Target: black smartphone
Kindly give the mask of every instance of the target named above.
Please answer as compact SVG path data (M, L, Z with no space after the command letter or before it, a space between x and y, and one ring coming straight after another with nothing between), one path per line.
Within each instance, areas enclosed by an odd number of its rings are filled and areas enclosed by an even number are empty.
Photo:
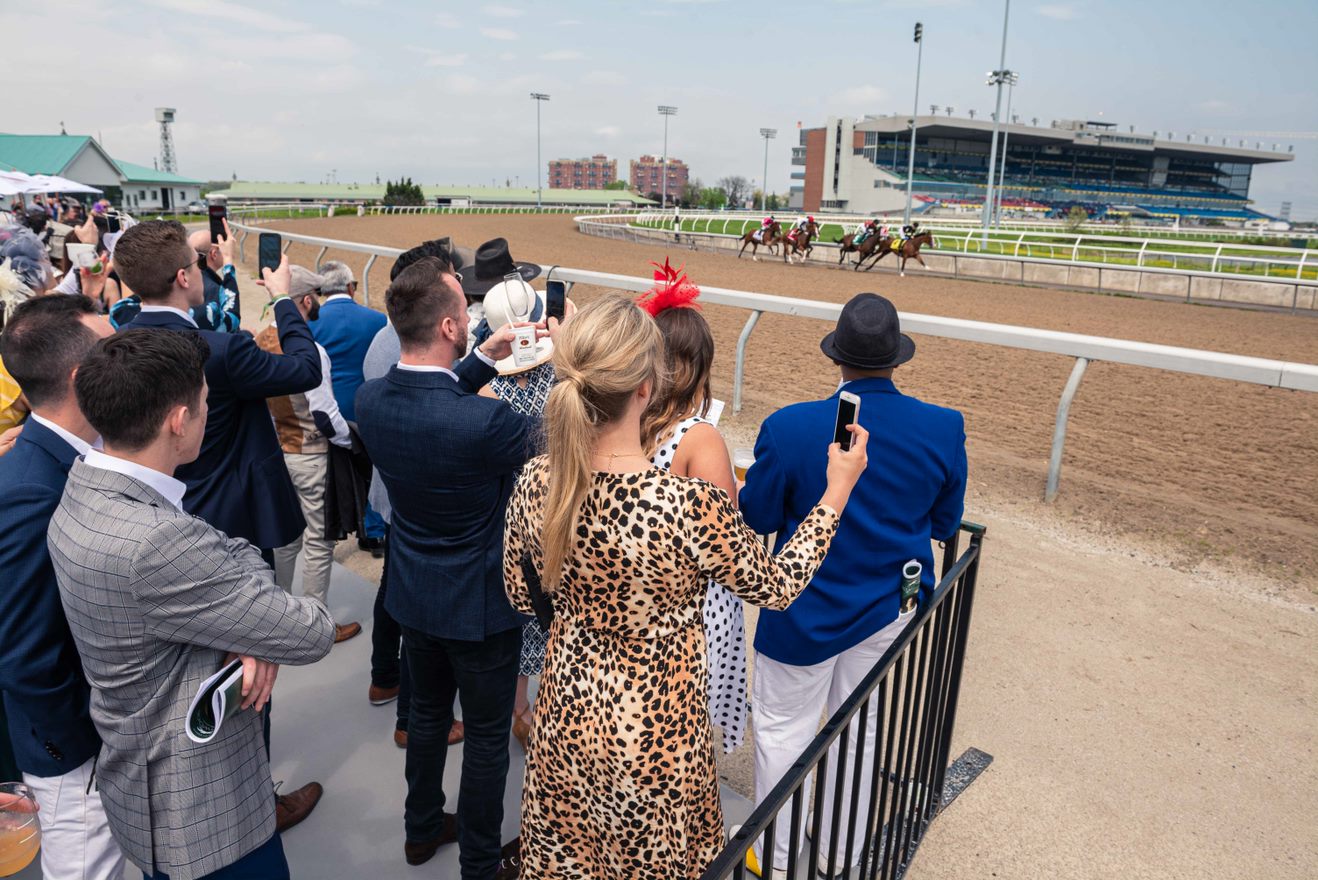
M546 318L552 317L562 321L564 317L566 304L566 281L548 280L546 284Z
M107 233L116 233L121 230L121 226L118 214L112 211L106 213Z
M860 401L858 395L843 390L839 395L839 400L833 442L840 444L843 451L850 450L853 437L852 433L846 429L848 425L857 423Z
M258 272L263 280L264 276L264 269L268 267L273 271L278 269L282 258L282 238L278 233L262 232L259 236L258 259Z
M208 206L210 237L212 244L217 243L220 237L226 235L225 228L225 221L227 217L227 206L223 204L213 204Z

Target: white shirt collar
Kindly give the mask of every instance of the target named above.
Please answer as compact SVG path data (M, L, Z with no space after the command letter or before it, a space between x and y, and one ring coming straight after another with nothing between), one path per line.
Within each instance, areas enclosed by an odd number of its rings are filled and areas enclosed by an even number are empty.
M182 513L182 500L186 490L186 485L173 477L136 463L108 455L93 448L85 454L85 463L90 466L120 474L142 482L157 492Z
M330 295L326 298L322 304L338 300L352 300L353 298L351 295L345 292L341 292Z
M400 360L397 365L398 369L407 371L422 372L437 372L445 374L457 381L458 378L455 372L451 369L435 365L421 365L407 364Z
M143 304L140 308L140 313L152 313L167 312L175 314L185 319L194 327L199 327L191 315L184 311L174 307L161 305L149 304Z
M58 425L34 412L30 414L30 418L55 433L66 442L80 455L85 455L93 449L101 447L99 436L93 444L89 444L81 438Z

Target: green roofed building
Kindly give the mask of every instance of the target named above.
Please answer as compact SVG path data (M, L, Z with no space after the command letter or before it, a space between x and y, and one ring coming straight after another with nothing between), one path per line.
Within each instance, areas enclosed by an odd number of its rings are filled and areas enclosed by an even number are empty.
M385 194L385 186L381 184L319 184L234 181L227 189L211 191L208 198L223 198L233 202L292 203L344 202L349 203L382 202ZM428 204L456 205L537 205L537 190L533 188L503 188L495 187L422 185L422 189ZM547 206L626 207L642 207L658 203L627 191L544 189L542 203Z
M21 171L25 173L55 175L100 189L109 199L132 213L143 213L179 210L189 203L199 201L203 182L113 158L91 136L0 134L0 169Z

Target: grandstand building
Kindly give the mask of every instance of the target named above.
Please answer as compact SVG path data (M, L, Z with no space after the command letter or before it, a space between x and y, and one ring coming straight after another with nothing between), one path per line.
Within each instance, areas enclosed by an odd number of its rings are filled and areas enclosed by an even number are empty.
M1007 213L1060 217L1079 204L1095 219L1129 217L1166 222L1217 220L1237 223L1267 217L1250 208L1249 189L1255 165L1293 160L1292 153L1236 145L1137 133L1106 122L1060 120L1048 126L1004 124L1007 145L1003 206ZM866 116L858 121L831 116L824 127L801 130L800 145L793 149L792 165L804 168L793 173L792 207L819 212L876 213L899 211L904 205L910 139L909 116ZM993 121L920 115L916 139L914 187L917 211L979 210L984 203Z

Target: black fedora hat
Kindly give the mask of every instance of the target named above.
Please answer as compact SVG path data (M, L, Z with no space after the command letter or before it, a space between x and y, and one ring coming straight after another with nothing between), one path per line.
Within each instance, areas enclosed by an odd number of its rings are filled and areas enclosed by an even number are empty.
M890 301L876 293L861 293L852 298L843 308L836 329L821 340L821 351L837 363L862 369L882 369L896 366L910 360L915 353L915 342L901 331L898 313Z
M481 297L494 286L504 281L507 275L516 273L526 282L538 277L542 268L535 264L511 259L507 239L497 238L480 245L475 252L473 265L462 270L462 289L468 296Z

